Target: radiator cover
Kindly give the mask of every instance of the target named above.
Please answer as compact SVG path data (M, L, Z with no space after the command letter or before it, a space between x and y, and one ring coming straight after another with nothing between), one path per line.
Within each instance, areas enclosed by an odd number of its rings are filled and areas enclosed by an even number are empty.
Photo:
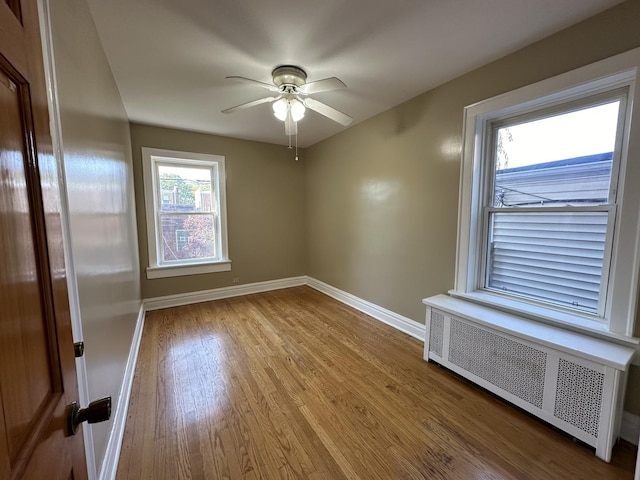
M427 306L426 331L424 358L442 365L596 448L596 455L606 461L610 461L612 448L617 439L621 412L621 401L624 382L624 371L608 365L576 356L555 348L547 342L539 343L534 339L526 339L519 335L492 328L483 322L434 307L425 299Z

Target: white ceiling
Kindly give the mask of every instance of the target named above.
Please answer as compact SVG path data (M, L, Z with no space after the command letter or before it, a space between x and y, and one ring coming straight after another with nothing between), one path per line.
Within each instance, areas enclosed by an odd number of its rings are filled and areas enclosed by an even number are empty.
M348 89L316 94L316 98L352 116L358 123L432 88L621 2L617 0L196 0L87 0L130 121L281 144L287 144L283 123L274 118L270 103L229 114L220 113L225 108L260 98L270 93L258 87L225 79L228 75L239 75L271 83L271 69L280 64L297 64L307 70L309 82L336 75L347 84ZM309 112L299 124L299 146L308 146L346 129L314 112Z

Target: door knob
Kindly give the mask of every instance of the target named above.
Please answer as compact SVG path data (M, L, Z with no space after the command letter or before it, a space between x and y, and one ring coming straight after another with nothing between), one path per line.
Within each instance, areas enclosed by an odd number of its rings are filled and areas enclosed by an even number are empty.
M92 401L87 408L81 409L76 401L69 405L68 421L67 425L69 435L75 435L79 428L80 424L86 421L91 424L105 421L110 419L111 413L111 396Z

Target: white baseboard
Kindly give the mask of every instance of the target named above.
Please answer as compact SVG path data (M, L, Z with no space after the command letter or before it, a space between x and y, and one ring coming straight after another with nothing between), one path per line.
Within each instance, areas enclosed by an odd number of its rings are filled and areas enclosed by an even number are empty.
M638 445L639 441L640 433L640 416L631 413L627 411L623 411L620 430L620 438L634 445Z
M350 306L417 339L424 341L425 331L425 325L355 296L311 277L307 277L307 285L345 304Z
M146 311L154 310L197 303L245 295L298 286L305 285L307 277L302 276L268 281L225 287L221 288L188 293L149 298L144 300L144 304Z
M377 319L391 326L420 340L424 340L425 325L415 321L355 296L311 277L305 276L295 277L220 288L188 293L149 298L144 300L144 308L148 311L222 299L303 285L307 285Z
M122 385L119 393L118 402L116 406L113 424L107 445L104 459L100 471L99 480L115 480L125 428L133 381L138 354L142 336L145 314L145 306L143 301L140 307L139 312L125 369Z

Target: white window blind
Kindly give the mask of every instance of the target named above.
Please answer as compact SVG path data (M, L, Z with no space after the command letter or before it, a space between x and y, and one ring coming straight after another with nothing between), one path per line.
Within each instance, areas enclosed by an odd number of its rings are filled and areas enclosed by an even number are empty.
M488 259L487 288L521 295L597 313L602 284L601 279L602 273L609 211L588 212L492 212L489 217L493 226Z

